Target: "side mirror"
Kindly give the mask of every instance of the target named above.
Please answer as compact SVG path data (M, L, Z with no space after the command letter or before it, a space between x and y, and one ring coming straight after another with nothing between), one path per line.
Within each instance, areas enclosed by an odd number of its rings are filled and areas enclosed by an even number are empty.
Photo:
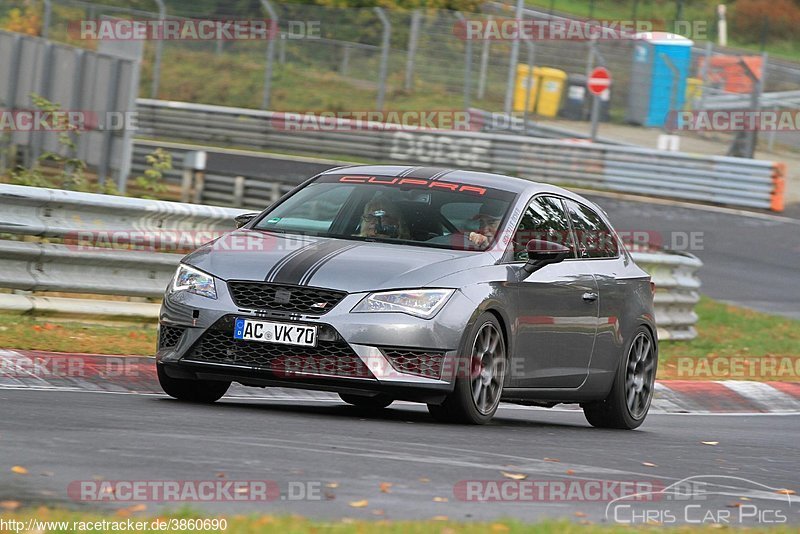
M528 242L526 248L528 256L528 261L521 269L529 275L546 265L561 262L570 255L571 251L569 248L561 244L553 242L534 239Z
M250 222L260 214L258 213L245 213L235 217L234 219L236 223L236 228L240 228L244 226Z

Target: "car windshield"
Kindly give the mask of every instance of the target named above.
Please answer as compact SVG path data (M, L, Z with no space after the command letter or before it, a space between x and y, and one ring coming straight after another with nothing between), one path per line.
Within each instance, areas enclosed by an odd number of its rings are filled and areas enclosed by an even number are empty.
M511 192L450 181L397 177L383 177L359 175L323 175L269 211L254 227L258 230L372 241L390 242L449 249L481 251L491 247L515 195Z

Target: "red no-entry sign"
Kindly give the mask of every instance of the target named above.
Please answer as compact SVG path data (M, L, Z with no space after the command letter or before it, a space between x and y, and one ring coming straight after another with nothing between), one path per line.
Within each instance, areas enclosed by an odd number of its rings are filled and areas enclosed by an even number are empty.
M611 84L611 76L608 70L603 67L596 67L591 73L587 85L590 92L595 95L601 95Z

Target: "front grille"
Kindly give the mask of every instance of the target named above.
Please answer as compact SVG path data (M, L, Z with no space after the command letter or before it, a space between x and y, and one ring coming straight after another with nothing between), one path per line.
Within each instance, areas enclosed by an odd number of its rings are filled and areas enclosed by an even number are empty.
M316 347L304 347L234 339L232 324L228 320L219 322L205 333L201 337L184 357L185 361L193 361L244 366L270 371L277 375L288 378L305 374L332 376L367 378L374 378L366 366L345 341L338 337L334 340L319 339ZM231 328L223 328L229 324Z
M266 283L260 282L233 281L228 283L231 295L235 304L241 308L248 309L271 310L309 314L321 315L327 312L339 303L348 294L344 292L320 288Z
M383 348L382 351L396 371L429 378L440 378L444 356L443 352L411 350L396 348Z
M183 327L161 325L159 331L159 341L158 343L159 349L174 347L178 344L186 329Z

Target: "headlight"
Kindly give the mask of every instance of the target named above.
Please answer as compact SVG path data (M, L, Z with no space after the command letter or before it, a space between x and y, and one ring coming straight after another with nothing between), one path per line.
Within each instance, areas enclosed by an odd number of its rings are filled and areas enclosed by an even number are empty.
M215 283L213 277L188 265L180 264L173 280L172 291L185 291L213 299L217 298Z
M433 317L446 302L454 292L454 289L419 289L373 293L369 295L353 308L352 312L356 313L375 312L395 312L404 313L427 319Z

